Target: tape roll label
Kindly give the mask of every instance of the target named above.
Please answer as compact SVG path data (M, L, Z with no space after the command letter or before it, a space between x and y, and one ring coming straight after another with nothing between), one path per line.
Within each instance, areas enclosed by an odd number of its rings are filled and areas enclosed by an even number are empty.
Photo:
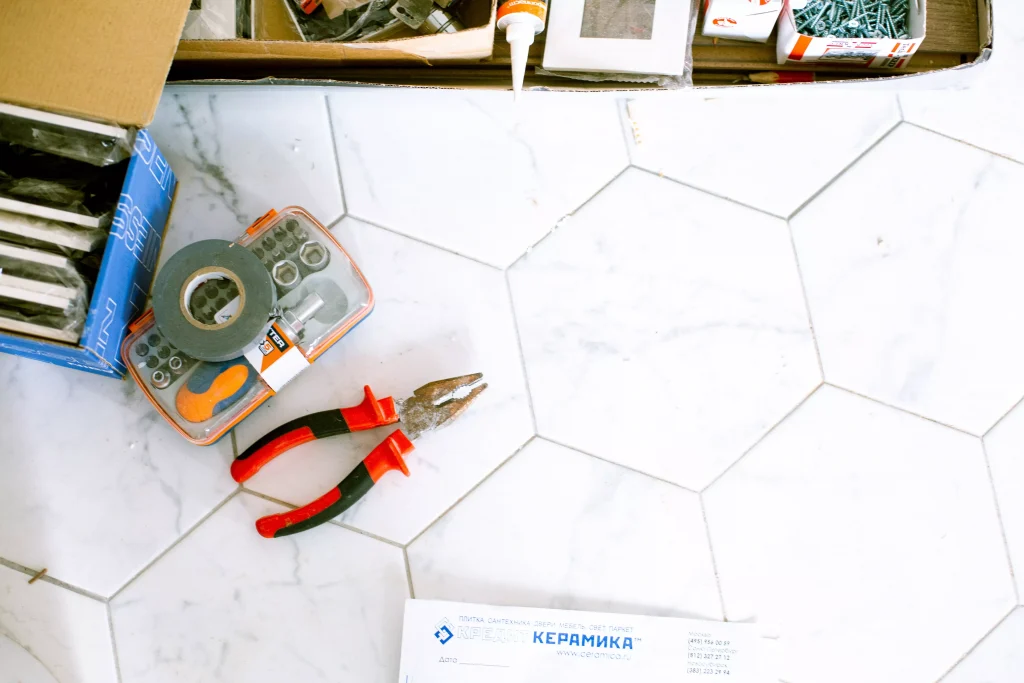
M244 308L246 294L245 287L236 274L224 268L212 267L198 269L183 285L179 302L182 315L198 328L210 330L221 329L227 326L233 317L238 317ZM233 285L238 294L229 300L225 305L214 312L212 318L213 324L197 319L196 310L201 305L193 299L201 286L215 282L225 282Z

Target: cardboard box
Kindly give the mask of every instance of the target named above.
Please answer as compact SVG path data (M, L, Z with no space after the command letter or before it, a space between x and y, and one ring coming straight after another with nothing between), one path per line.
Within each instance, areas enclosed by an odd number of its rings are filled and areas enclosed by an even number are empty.
M467 28L454 34L417 35L410 30L410 35L377 42L304 42L285 3L294 0L257 0L254 6L256 40L181 40L174 60L179 63L212 63L228 66L232 63L258 63L264 65L287 65L292 68L327 67L355 64L399 65L406 64L439 64L476 62L491 57L494 44L497 0L467 0L459 5L458 15Z
M774 37L764 44L711 38L698 32L693 41L693 86L729 91L757 88L820 88L833 81L837 87L866 87L874 89L962 87L973 79L977 67L987 62L993 50L990 0L929 0L926 22L927 39L918 48L914 59L899 69L866 69L862 64L829 61L777 63L777 47ZM260 41L242 48L212 41L182 42L170 73L171 81L196 83L208 80L247 82L261 82L271 78L278 82L391 85L464 89L510 90L510 50L502 37L494 37L493 54L489 59L460 59L452 55L442 60L430 59L418 49L406 51L403 57L390 50L375 55L373 43L332 54L331 46L303 42ZM525 88L560 90L611 91L662 90L658 85L620 82L585 82L534 72L542 63L546 32L539 35L531 49ZM812 70L817 82L762 85L750 80L751 74ZM478 1L489 5L489 0L469 0L473 8Z
M141 128L152 121L183 24L190 0L150 0L128 4L97 0L80 0L71 6L60 3L0 3L0 101L122 127ZM77 346L0 331L0 351L16 354L112 377L123 377L126 370L118 355L129 322L142 311L150 287L176 187L176 177L147 131L138 131L90 302L84 331Z
M779 26L777 45L777 58L780 65L789 62L810 63L815 62L840 63L870 68L900 69L909 65L911 57L921 46L926 37L926 0L909 0L908 22L911 35L909 40L892 39L840 38L819 38L800 33L794 14L794 9L802 9L806 4L806 0L787 0Z
M766 42L772 33L784 4L783 0L705 0L705 16L702 33L707 36L762 42Z

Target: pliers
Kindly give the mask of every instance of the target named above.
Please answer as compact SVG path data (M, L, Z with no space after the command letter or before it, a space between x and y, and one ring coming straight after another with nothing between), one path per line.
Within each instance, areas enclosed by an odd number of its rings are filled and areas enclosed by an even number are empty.
M273 430L251 445L235 459L231 466L231 475L239 484L252 477L268 462L293 447L314 440L401 422L402 428L395 430L334 488L316 500L295 510L263 517L256 522L257 531L266 538L286 536L315 527L341 514L366 494L387 471L400 470L408 477L410 472L402 456L414 450L412 441L424 433L447 425L462 413L487 386L481 372L428 383L415 390L412 398L396 401L390 397L377 400L369 386L364 386L364 400L357 406L318 412L292 420Z

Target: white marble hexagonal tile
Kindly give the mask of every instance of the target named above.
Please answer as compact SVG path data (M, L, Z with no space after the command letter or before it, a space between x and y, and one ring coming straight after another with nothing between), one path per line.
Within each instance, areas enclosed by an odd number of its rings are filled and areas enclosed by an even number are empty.
M984 437L986 448L1011 562L1015 570L1019 597L1024 595L1024 497L1021 493L1024 489L1024 404L1019 404Z
M1019 114L1024 106L1024 91L1013 85L1020 80L1019 65L1024 55L1024 3L1002 0L993 3L994 52L991 59L984 66L972 69L972 78L966 89L957 91L907 89L899 94L905 120L997 153L1004 154L1024 163L1024 129L1020 124Z
M181 182L161 255L162 262L188 243L207 238L234 239L266 211L300 204L326 225L340 218L344 210L325 98L322 90L311 88L259 88L217 89L171 86L165 90L154 120L149 129Z
M943 679L941 683L1020 683L1024 678L1024 608L1018 608L1013 612Z
M631 168L511 269L509 275L540 435L694 489L705 487L820 383L819 371L787 225L781 220Z
M777 625L782 653L780 678L791 683L933 682L965 653L1014 605L1014 593L981 444L979 439L825 385L703 495L727 616L731 620L756 620Z
M43 581L28 584L31 577L0 565L0 681L15 683L109 683L117 678L106 606L101 602Z
M397 677L403 608L409 591L402 550L332 524L288 537L264 540L252 526L259 516L280 512L283 508L243 492L227 503L111 602L111 615L123 683L155 683L163 681L338 681L366 683L392 683Z
M979 435L989 429L1024 393L1024 312L1017 294L1024 289L1024 231L1010 228L1020 221L1016 197L1024 183L1024 167L912 126L902 125L790 221L827 381ZM888 182L878 181L912 158L914 170ZM865 197L870 197L870 209L859 210Z
M582 97L574 93L546 93L541 97L526 98L514 105L508 92L465 92L364 88L338 90L329 96L348 210L352 215L498 266L507 266L625 167L628 162L615 101L605 96Z
M745 96L721 98L702 93L689 93L682 97L637 100L630 106L642 137L641 145L632 144L630 155L636 165L786 218L900 121L900 115L895 95L791 92L776 93L760 90Z
M235 489L228 471L232 450L228 439L204 449L188 443L158 415L132 380L121 381L0 354L0 386L5 394L0 412L0 472L0 518L9 521L0 525L0 557L31 567L48 568L50 575L101 596L110 596Z
M698 495L541 439L536 439L407 548L416 597L497 604L721 619L721 606Z
M240 451L279 424L308 413L356 405L363 399L362 386L369 384L378 397L406 398L428 381L481 371L490 386L458 420L443 430L422 436L407 459L412 476L389 473L363 500L341 517L341 521L403 544L412 539L531 437L533 428L506 282L501 271L347 217L333 231L366 276L376 296L376 308L365 320L235 430ZM384 428L326 439L296 448L268 465L245 485L296 506L312 501L336 484L392 430Z

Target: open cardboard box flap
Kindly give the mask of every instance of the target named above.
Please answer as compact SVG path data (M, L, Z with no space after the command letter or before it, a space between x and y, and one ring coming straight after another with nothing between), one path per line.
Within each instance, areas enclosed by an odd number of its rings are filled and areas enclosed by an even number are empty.
M72 2L51 2L28 0L9 0L0 4L0 101L111 123L143 127L152 121L190 5L189 0L76 0Z

